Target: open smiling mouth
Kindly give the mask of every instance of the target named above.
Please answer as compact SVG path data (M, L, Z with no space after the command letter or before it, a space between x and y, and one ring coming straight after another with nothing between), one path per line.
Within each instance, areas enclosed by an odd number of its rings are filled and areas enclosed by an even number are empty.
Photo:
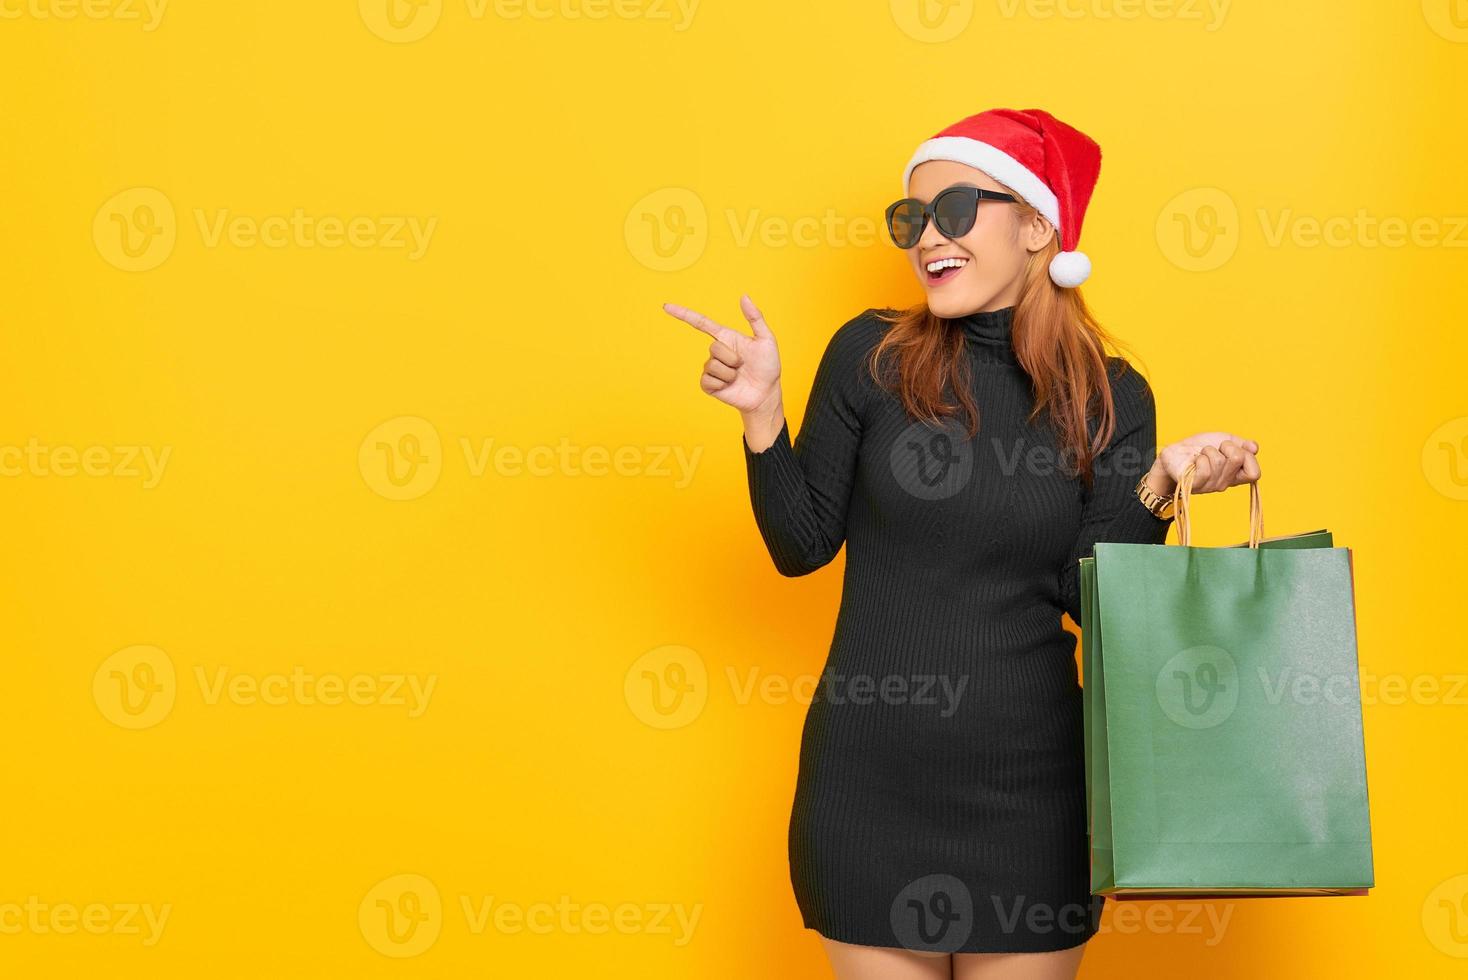
M925 265L925 280L928 286L939 285L956 277L968 264L970 260L959 258L945 258L932 261Z

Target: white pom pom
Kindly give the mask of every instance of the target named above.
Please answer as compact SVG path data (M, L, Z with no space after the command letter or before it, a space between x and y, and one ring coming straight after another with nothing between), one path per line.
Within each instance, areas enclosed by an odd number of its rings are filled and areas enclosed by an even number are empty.
M1063 252L1055 254L1049 266L1049 274L1053 282L1064 288L1072 288L1080 285L1088 279L1092 268L1090 258L1081 251Z

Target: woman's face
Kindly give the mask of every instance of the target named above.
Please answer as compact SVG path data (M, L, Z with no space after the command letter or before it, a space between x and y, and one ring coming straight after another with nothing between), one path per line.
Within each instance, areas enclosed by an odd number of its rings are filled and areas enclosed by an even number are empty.
M957 240L945 237L930 218L917 245L907 251L915 273L926 291L928 308L938 317L955 318L976 312L1001 309L1017 303L1021 281L1030 253L1047 245L1052 233L1049 223L1041 217L1022 222L1014 206L1006 202L980 201L972 230ZM958 183L998 192L1013 193L980 170L954 161L930 160L915 167L909 180L909 196L928 204L941 191ZM944 271L941 276L929 273L929 264L949 257L962 261L961 267Z

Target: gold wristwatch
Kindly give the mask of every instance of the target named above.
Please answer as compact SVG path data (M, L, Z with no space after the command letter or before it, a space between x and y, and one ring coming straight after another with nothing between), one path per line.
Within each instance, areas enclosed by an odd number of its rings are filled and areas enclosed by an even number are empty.
M1161 496L1154 492L1147 483L1145 474L1139 481L1135 489L1135 494L1153 515L1160 519L1165 520L1174 517L1174 507L1175 495Z

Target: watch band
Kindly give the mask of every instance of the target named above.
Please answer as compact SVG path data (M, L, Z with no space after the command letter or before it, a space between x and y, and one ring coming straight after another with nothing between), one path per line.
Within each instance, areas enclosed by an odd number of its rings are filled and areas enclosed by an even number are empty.
M1175 495L1161 496L1154 492L1147 483L1144 475L1138 482L1135 489L1135 494L1153 515L1159 519L1165 520L1174 517L1174 509Z

